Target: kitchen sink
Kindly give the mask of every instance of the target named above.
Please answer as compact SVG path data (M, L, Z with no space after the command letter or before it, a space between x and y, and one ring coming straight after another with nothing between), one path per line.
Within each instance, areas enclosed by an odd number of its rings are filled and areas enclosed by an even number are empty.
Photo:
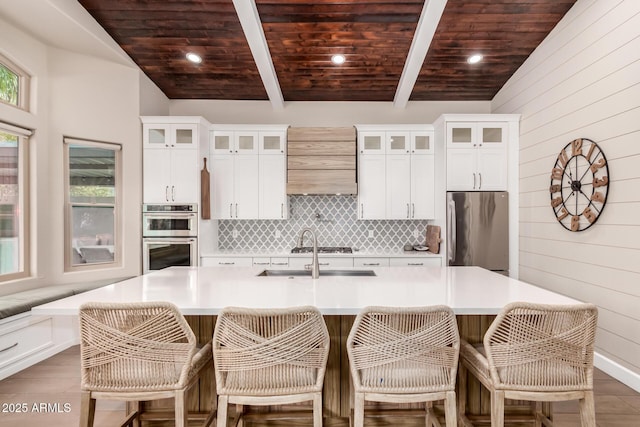
M273 270L269 269L261 272L256 276L265 277L277 277L288 276L292 277L297 276L311 276L311 270ZM318 273L322 276L360 276L358 277L367 276L377 276L373 270L322 270Z

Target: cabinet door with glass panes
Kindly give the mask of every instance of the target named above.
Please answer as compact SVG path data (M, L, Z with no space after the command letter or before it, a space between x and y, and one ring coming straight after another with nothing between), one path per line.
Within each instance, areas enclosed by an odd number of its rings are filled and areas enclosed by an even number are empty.
M505 147L507 140L507 130L508 124L504 122L449 122L446 127L447 148L451 149L478 148L496 149Z
M382 131L358 131L357 141L358 145L358 153L366 155L384 155L386 147L386 132Z
M451 122L446 125L447 151L447 190L454 191L498 191L507 189L507 154L508 122Z
M143 168L144 172L143 189L143 203L195 203L199 202L198 157L198 124L160 124L150 123L143 126Z
M198 149L198 141L197 136L198 128L198 124L145 124L143 127L143 149L150 149L156 148L161 149Z
M212 155L259 154L259 135L257 131L238 131L216 130L211 133L211 141L210 150Z

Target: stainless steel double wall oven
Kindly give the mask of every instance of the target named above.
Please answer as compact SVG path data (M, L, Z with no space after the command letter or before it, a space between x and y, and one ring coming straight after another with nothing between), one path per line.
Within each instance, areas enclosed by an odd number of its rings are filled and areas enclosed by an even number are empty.
M172 266L196 266L198 262L198 247L197 243L198 223L197 204L176 205L172 204L143 204L142 223L143 247L143 273Z

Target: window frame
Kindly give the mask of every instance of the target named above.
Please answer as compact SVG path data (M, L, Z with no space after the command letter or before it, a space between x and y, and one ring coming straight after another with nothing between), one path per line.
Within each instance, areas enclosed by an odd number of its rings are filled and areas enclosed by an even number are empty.
M31 76L25 71L4 55L0 54L0 64L18 76L18 85L17 104L14 104L7 102L0 98L0 103L11 107L26 111L29 111L30 97Z
M64 210L65 214L64 223L64 272L72 272L90 270L99 270L117 268L122 266L122 190L122 145L118 143L105 142L71 137L63 137L64 149ZM95 147L114 151L115 161L114 175L115 181L115 199L113 204L114 214L113 247L114 261L88 263L84 264L73 264L72 252L73 248L73 206L92 206L92 204L82 203L72 203L70 199L71 182L70 159L70 149L71 145L78 146ZM110 206L104 204L94 205L95 206Z
M31 256L30 245L30 190L29 171L30 163L29 156L30 148L29 139L32 134L30 130L8 124L0 121L0 131L13 135L18 137L18 172L17 176L19 192L18 208L20 212L18 222L18 237L19 249L18 271L12 273L0 274L0 283L28 277L31 273L30 254Z

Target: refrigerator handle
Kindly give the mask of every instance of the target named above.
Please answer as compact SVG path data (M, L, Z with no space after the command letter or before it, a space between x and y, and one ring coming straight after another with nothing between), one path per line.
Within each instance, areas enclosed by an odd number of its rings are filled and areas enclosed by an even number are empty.
M456 205L454 199L448 200L447 233L448 237L447 252L448 263L455 262L456 246Z

